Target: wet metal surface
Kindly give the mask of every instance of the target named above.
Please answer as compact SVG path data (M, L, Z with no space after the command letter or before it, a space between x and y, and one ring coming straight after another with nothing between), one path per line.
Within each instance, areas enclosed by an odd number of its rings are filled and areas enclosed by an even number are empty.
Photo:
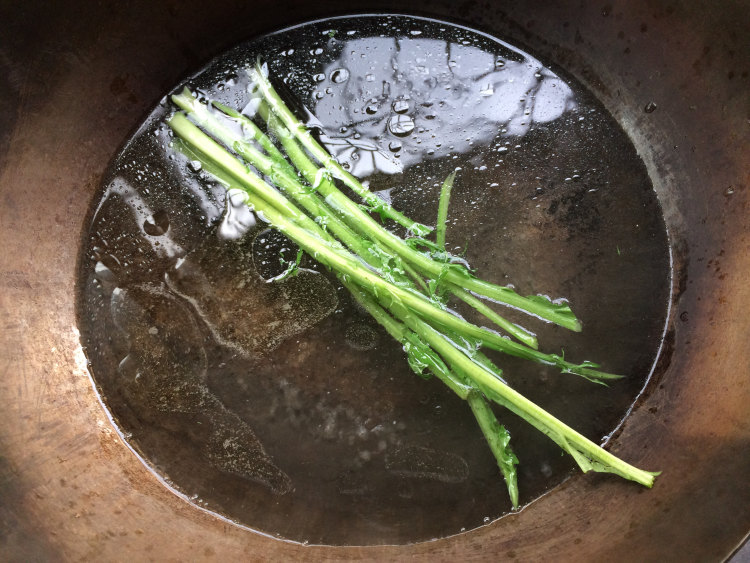
M0 401L0 555L8 560L49 559L75 560L236 558L331 559L434 557L605 560L721 559L731 553L750 528L750 446L748 357L750 291L745 281L750 265L747 213L748 199L748 11L740 4L637 2L600 5L515 3L500 4L432 2L424 9L434 16L459 19L533 49L573 74L596 94L634 140L664 206L673 241L679 295L673 306L670 364L610 447L615 453L664 472L651 492L601 476L578 476L517 515L460 536L414 546L329 549L283 543L236 527L204 513L170 492L142 466L117 435L93 392L78 345L73 303L76 251L88 204L112 154L150 106L184 74L228 46L257 32L308 18L352 10L351 3L278 3L225 6L186 3L16 6L1 7L0 67L7 79L0 84L0 238L0 319ZM396 12L404 6L378 2L376 8Z

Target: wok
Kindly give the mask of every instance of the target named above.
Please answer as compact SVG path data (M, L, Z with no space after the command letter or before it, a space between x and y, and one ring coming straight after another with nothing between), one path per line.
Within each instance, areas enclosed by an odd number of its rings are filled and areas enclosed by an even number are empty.
M722 560L734 552L750 529L750 306L750 233L748 216L750 155L750 9L746 3L642 1L597 3L561 2L417 2L409 7L393 1L222 2L18 3L0 4L0 226L3 248L0 258L0 367L0 558L5 560L362 559L419 558L601 560ZM355 11L410 12L458 21L521 45L572 73L604 103L638 148L664 209L673 251L675 292L658 375L610 447L614 452L639 465L664 471L651 492L616 479L578 474L520 512L468 533L417 545L337 548L285 543L233 525L199 509L173 494L141 463L119 437L93 389L79 343L74 311L75 264L87 207L114 152L151 106L178 80L226 48L258 33L309 19Z

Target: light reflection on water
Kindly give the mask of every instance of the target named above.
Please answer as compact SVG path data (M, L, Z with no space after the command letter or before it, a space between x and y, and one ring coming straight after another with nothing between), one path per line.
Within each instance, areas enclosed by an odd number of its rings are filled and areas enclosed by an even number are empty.
M313 113L324 133L322 140L342 164L347 164L355 175L365 177L377 171L390 174L402 172L404 168L424 160L425 154L434 159L464 152L498 137L519 137L525 135L534 123L547 123L576 108L573 92L567 84L535 58L516 50L517 60L503 58L474 46L436 39L405 37L369 37L346 41L339 58L326 66L318 84Z

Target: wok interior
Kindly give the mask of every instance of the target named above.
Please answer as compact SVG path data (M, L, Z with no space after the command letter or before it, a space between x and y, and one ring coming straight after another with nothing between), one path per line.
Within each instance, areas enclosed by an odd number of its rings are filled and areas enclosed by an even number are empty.
M475 4L429 3L421 11L435 17L453 18L523 46L572 73L599 97L632 139L646 165L664 209L672 243L676 295L661 374L611 445L613 453L664 472L651 492L601 475L576 476L520 513L467 534L410 546L355 548L302 547L255 534L203 512L171 493L139 462L115 432L90 383L78 341L73 300L76 255L85 212L112 155L134 125L170 86L221 50L256 33L312 18L353 11L345 3L220 6L189 3L170 4L27 6L2 15L9 31L0 42L0 66L9 79L0 86L5 109L0 116L0 190L3 196L1 229L6 248L0 259L3 379L0 383L5 415L0 424L0 494L3 498L0 552L11 559L117 559L126 553L156 558L237 557L252 553L266 557L350 559L354 557L538 557L555 552L557 558L611 559L722 558L730 553L750 528L750 507L747 405L749 401L747 341L750 323L743 312L750 299L743 277L750 268L747 246L748 76L747 16L741 7L639 2L591 7L570 3L540 6L521 2L494 7ZM403 6L361 3L356 8L398 12Z

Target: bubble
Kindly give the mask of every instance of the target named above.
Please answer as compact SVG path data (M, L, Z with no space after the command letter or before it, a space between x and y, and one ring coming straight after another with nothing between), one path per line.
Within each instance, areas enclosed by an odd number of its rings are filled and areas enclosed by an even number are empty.
M398 137L404 137L410 135L413 131L415 127L414 121L408 115L398 114L391 117L388 122L388 130L394 135Z
M339 68L334 70L330 74L330 78L332 82L339 84L347 81L350 75L349 71L344 68Z
M408 101L404 99L396 99L392 104L392 108L395 113L400 114L404 114L409 110L410 106Z
M143 224L143 229L146 234L152 236L160 236L166 233L169 228L170 223L167 211L161 210L155 213L145 220Z

